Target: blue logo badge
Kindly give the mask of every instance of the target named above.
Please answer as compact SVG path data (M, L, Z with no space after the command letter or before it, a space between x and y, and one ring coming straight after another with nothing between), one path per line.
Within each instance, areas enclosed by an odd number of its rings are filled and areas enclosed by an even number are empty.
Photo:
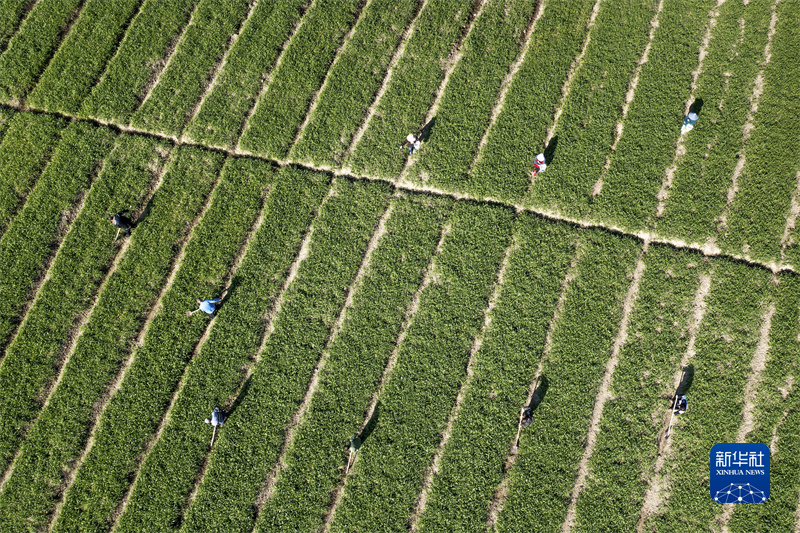
M769 498L770 490L770 450L765 444L757 443L721 443L713 446L710 452L710 495L713 500L719 503L759 503L764 502Z

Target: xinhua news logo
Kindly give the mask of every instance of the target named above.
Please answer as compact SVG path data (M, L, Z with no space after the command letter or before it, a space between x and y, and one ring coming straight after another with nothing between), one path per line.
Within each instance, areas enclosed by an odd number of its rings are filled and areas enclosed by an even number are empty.
M765 444L757 443L721 443L713 446L710 452L710 496L717 503L759 503L764 502L769 498L770 490L770 450Z

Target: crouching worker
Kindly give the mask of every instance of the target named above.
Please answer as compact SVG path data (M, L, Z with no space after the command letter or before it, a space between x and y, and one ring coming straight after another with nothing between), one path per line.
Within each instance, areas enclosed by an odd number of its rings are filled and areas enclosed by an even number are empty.
M210 424L214 427L224 425L225 417L225 413L221 411L219 407L216 407L213 411L210 417L204 420L205 423Z
M120 230L126 230L126 236L131 236L131 229L133 228L134 224L130 218L124 215L126 214L131 214L127 211L121 211L108 217L108 220L111 221L114 226L118 228L117 236Z
M685 413L688 407L688 400L686 395L681 395L678 399L676 406L676 414L680 415Z
M699 117L696 112L690 112L684 119L682 124L681 131L682 135L692 130Z
M198 311L202 311L204 312L213 318L219 303L224 299L227 294L227 291L224 291L221 297L210 299L202 300L198 298L196 301L199 307L196 310L187 312L187 316L191 316Z
M532 422L532 408L530 405L524 408L521 420L521 427L528 427Z
M540 172L544 172L547 166L544 155L545 154L541 153L536 156L534 163L533 177L536 177Z
M421 143L420 139L413 134L409 134L406 139L401 146L403 148L408 147L409 151L409 155L412 155L414 150L419 150Z

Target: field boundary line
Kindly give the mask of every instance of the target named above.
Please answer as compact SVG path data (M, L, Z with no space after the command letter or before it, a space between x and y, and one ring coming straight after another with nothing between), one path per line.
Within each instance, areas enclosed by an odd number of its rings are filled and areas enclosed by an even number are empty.
M446 62L445 74L437 90L436 96L420 128L429 123L435 115L443 97L446 88L449 82L450 77L463 56L463 45L465 44L482 13L484 6L492 0L478 0L477 11L474 7L470 15L470 19L466 30L453 46ZM406 177L408 170L413 163L410 156L407 157L403 168L395 182L400 183L408 181Z
M296 277L301 265L308 256L312 237L314 232L314 225L328 200L335 195L335 183L331 182L326 195L317 207L299 248L298 252L289 268L287 276L273 303L267 311L263 319L266 325L259 347L255 353L253 361L248 365L245 375L241 378L241 382L233 396L223 406L226 410L238 399L245 385L253 374L255 367L259 364L267 343L275 329L274 324L275 317L279 314L282 308L284 296ZM180 522L183 521L186 513L193 503L204 478L210 462L210 454L212 450L209 450L191 493L187 499L180 517Z
M759 339L751 361L751 373L744 389L744 404L741 424L738 431L735 442L745 442L745 438L755 429L754 413L755 403L761 376L766 367L770 347L769 340L772 319L776 310L775 303L770 303L766 308L761 318L761 326L759 332ZM734 503L726 503L723 507L723 511L717 522L722 526L722 533L729 533L728 525L734 513Z
M361 0L359 7L359 13L352 26L344 36L341 43L336 52L323 81L319 88L314 94L307 109L305 117L289 147L286 153L290 153L295 146L301 139L319 103L320 97L327 86L331 73L336 66L342 53L346 50L358 26L365 17L366 11L373 0Z
M780 258L781 262L785 262L785 255L787 246L789 246L791 242L791 237L790 232L795 228L797 219L800 214L800 171L798 171L796 177L797 183L796 188L791 200L790 208L790 212L787 217L784 232L781 241L781 253Z
M534 12L531 16L531 20L524 36L522 46L516 60L512 64L502 82L495 105L492 110L489 124L486 129L478 145L475 156L471 164L467 173L471 174L475 166L481 158L490 133L497 121L503 109L506 97L515 77L524 61L530 46L530 42L537 22L543 15L546 5L546 0L538 0L536 8Z
M409 329L419 308L422 295L432 282L437 258L441 255L445 240L451 230L451 223L445 222L440 233L440 237L434 252L427 266L422 280L405 312L401 329L395 341L395 345L382 374L376 390L366 411L364 420L358 434L363 434L373 416L391 374L396 364L400 349L405 339ZM347 480L351 474L345 472L332 495L331 504L325 515L323 522L322 533L329 533L335 514L343 498ZM355 471L354 466L359 457L357 453L349 471Z
M5 350L0 356L0 366L4 362L8 347L15 341L22 326L27 320L28 313L38 301L43 286L50 280L52 268L62 249L63 245L73 228L73 224L85 207L86 198L91 192L99 176L104 169L105 157L96 165L96 169L93 174L89 188L79 192L79 199L75 207L62 214L62 221L56 229L55 239L56 243L55 248L50 254L45 263L44 273L40 279L34 281L25 297L32 295L28 302L22 306L20 320L9 337ZM67 226L64 231L60 226Z
M497 274L493 289L483 314L483 325L479 333L473 337L466 369L466 376L457 396L442 435L442 439L437 447L430 466L426 471L421 490L416 500L414 509L408 523L410 532L416 532L419 527L419 522L425 510L428 497L432 489L434 477L439 473L439 466L452 432L453 426L459 414L465 397L470 387L474 373L473 367L491 323L492 315L500 296L503 287L505 276L510 260L510 256L519 249L520 245L516 234L514 234L505 252Z
M685 104L684 116L687 115L695 98L694 96L697 89L697 81L702 71L703 63L706 56L711 39L713 30L716 26L720 8L726 0L718 0L716 5L709 13L709 19L706 28L706 32L702 40L698 53L698 64L696 69L692 73L692 81L690 85L690 92ZM657 218L661 217L664 211L666 202L669 198L672 185L677 168L679 159L686 153L686 150L683 133L678 138L675 151L672 162L665 172L660 189L656 196L658 200L655 216Z
M644 258L650 243L646 241L642 247L634 273L622 307L622 315L619 326L617 336L614 342L595 401L590 425L586 439L584 452L578 467L578 476L574 484L566 517L562 527L562 533L570 533L575 527L577 501L587 478L589 467L589 461L593 454L597 437L601 430L600 426L605 403L612 398L611 388L614 373L619 360L619 355L627 340L628 334L627 330L632 312L638 296L640 282L646 269Z
M586 35L579 55L572 61L566 78L561 89L561 96L558 106L554 111L553 119L551 125L547 128L543 148L547 147L554 135L561 115L567 100L571 92L571 86L575 76L582 65L585 54L591 41L591 36L595 21L599 12L600 6L602 0L596 0L589 18L586 25ZM535 178L531 170L530 178L530 182L522 200L523 203L531 194L535 183Z
M110 531L116 531L120 518L125 511L131 496L140 478L141 468L146 462L152 450L160 440L162 433L171 419L172 410L182 392L187 378L188 368L202 349L209 336L215 321L211 320L207 325L203 334L196 345L176 388L175 392L154 436L148 442L137 463L137 470L133 481L129 486L123 499L113 514L113 520ZM263 197L259 215L246 236L242 244L232 267L227 274L222 293L227 293L256 233L263 223L267 197L274 190L270 187L267 196Z
M363 278L366 272L370 268L372 254L377 248L381 239L387 232L386 225L394 210L394 203L390 202L387 208L377 222L362 259L357 272L347 291L347 295L344 303L335 322L332 326L324 348L314 369L307 389L301 404L286 428L282 446L278 460L264 482L255 503L256 515L256 521L260 514L264 504L273 497L280 474L287 468L286 459L289 451L292 447L296 433L303 422L319 383L321 373L329 359L332 346L341 331L348 312L352 307L354 294L361 287Z
M245 27L250 20L259 0L252 0L248 12L237 33L233 34L229 39L229 44L221 59L215 67L209 79L209 82L200 99L193 108L190 113L189 117L184 124L180 138L182 142L188 138L186 134L187 129L198 113L200 109L217 84L218 77L223 69L227 66L228 57L238 40Z
M777 5L782 0L776 0L771 7L771 15L767 38L760 70L753 84L753 89L750 99L751 106L748 112L746 121L742 129L742 146L737 163L732 176L731 185L727 192L726 204L719 218L719 226L722 230L727 228L727 219L735 196L738 191L738 181L744 169L746 161L747 144L755 127L754 121L760 98L764 91L764 72L771 59L771 45L775 33L778 19L777 12Z
M192 237L196 228L208 210L215 198L220 180L218 176L202 210L192 222L175 261L170 275L159 294L155 304L149 313L136 340L133 344L130 354L122 364L114 380L106 389L104 393L94 405L90 419L91 428L84 448L79 457L66 473L58 503L53 514L49 519L48 530L52 529L54 521L65 501L66 494L70 490L78 471L83 465L94 444L95 435L100 425L105 409L119 390L139 350L143 345L151 323L157 314L162 308L162 300L171 287L182 264L186 248Z
M192 26L197 9L201 2L198 0L194 7L190 16L180 35L177 39L173 38L168 47L165 55L166 59L163 64L163 66L154 78L152 74L146 85L146 93L136 109L131 113L127 123L130 126L134 116L145 104L149 99L153 91L160 81L161 76L169 67L179 47L184 41L187 30Z
M552 337L560 321L566 301L568 289L572 282L576 279L578 264L583 254L583 249L580 245L580 234L575 239L575 250L568 269L560 285L560 293L547 329L542 354L529 384L524 405L531 405L537 388L537 382L543 370L544 364L552 349ZM509 453L506 458L503 473L503 478L494 491L489 507L485 527L491 531L496 531L497 522L502 511L508 494L508 488L511 480L509 474L516 461L516 455ZM512 441L510 449L516 442Z
M405 31L399 45L398 45L388 66L386 75L383 80L380 87L367 111L365 119L354 135L348 148L342 157L340 166L343 166L363 136L371 121L375 113L377 106L388 88L395 68L401 57L404 56L406 46L412 35L420 15L427 6L428 0L422 0L422 1L414 18Z
M316 6L316 0L311 0L309 4L302 13L293 31L284 43L280 53L269 71L261 75L263 79L261 88L255 98L253 105L248 112L241 126L241 130L233 147L233 153L240 155L244 153L240 148L241 139L249 128L251 119L255 113L257 107L263 96L271 85L277 70L282 65L284 57L294 38L305 22L305 15Z
M45 399L35 418L26 425L25 433L35 424L42 412L47 406L53 393L62 379L65 368L75 350L84 329L94 311L107 282L128 250L130 240L126 238L116 255L95 294L93 302L88 310L81 313L81 317L70 333L70 340L68 348L60 351L61 366L57 378L46 389L44 394ZM14 466L22 448L21 442L0 481L0 493L12 474ZM157 184L147 198L147 203L157 188L161 186L162 171L157 179ZM169 164L165 161L163 166L165 167ZM11 346L13 340L7 345ZM20 325L21 330L24 321Z
M12 101L18 104L22 107L27 104L27 100L30 95L38 85L41 78L52 62L54 58L58 53L68 38L75 24L78 20L88 0L82 0L80 5L71 13L68 22L64 25L59 33L60 41L55 49L48 59L46 63L36 77L30 88L20 100L12 99Z
M673 376L673 390L677 390L680 386L682 372L696 355L695 348L696 337L706 310L706 300L710 291L713 272L699 275L699 285L692 304L692 314L687 328L689 337L686 350L680 362L680 367ZM656 513L661 502L661 491L666 488L667 482L660 474L671 448L671 440L666 440L663 450L658 456L651 475L648 481L648 486L644 494L642 506L637 527L637 533L643 533L646 520L652 515Z
M35 7L39 0L28 0L24 8L23 7L24 13L20 20L19 24L13 34L9 36L7 41L5 45L0 48L0 55L2 55L8 48L11 42L17 35L20 31L23 25L30 15L30 13Z
M797 273L797 269L792 264L772 262L768 263L752 258L747 254L736 254L722 251L716 244L707 242L702 244L685 241L679 238L670 238L649 230L630 230L598 220L573 218L562 214L558 211L514 203L486 196L482 197L456 191L450 191L422 184L407 182L400 183L395 180L364 174L354 174L348 169L338 169L325 165L312 165L289 159L274 159L242 151L230 151L223 148L192 142L183 142L174 136L119 124L95 118L81 118L61 113L0 103L0 107L6 107L20 111L56 115L72 120L90 122L103 125L120 132L140 134L172 142L178 145L190 146L234 157L246 157L272 163L280 168L291 166L354 180L386 183L400 190L419 193L423 193L455 200L464 200L529 212L548 220L566 223L581 228L602 230L616 235L635 238L643 242L648 239L651 244L663 244L674 248L697 251L708 257L720 257L727 258L774 273L785 271Z
M624 123L631 104L633 101L641 72L644 64L647 62L657 28L659 27L659 16L663 9L664 0L659 0L656 12L650 22L650 31L648 37L648 42L639 60L629 83L628 89L626 93L622 108L622 115L615 126L615 138L611 146L609 155L607 157L602 171L597 181L594 185L591 193L592 197L598 196L602 191L604 177L607 173L610 167L612 154L614 153L624 131Z

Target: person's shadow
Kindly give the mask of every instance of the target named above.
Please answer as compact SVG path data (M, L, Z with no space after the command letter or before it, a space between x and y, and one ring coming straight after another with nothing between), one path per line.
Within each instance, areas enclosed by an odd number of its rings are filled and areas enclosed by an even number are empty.
M422 142L427 142L429 138L436 121L436 117L434 115L428 123L424 125L420 131L418 138Z
M531 409L531 413L533 413L543 401L549 387L549 380L546 375L541 375L539 382L536 387L534 391L532 396L531 403L527 407Z
M681 381L677 389L675 394L676 396L687 395L689 390L691 387L693 382L695 370L693 364L689 364L683 369ZM673 401L674 403L674 396Z
M695 114L699 115L703 106L703 102L704 103L702 98L697 98L692 104L689 109L690 113L694 112Z
M554 160L554 154L555 154L558 142L558 137L556 134L550 141L545 149L543 153L545 158L546 165L551 165Z
M373 412L364 429L359 436L361 440L362 445L373 432L377 424L381 407L381 403L382 402L378 401Z

